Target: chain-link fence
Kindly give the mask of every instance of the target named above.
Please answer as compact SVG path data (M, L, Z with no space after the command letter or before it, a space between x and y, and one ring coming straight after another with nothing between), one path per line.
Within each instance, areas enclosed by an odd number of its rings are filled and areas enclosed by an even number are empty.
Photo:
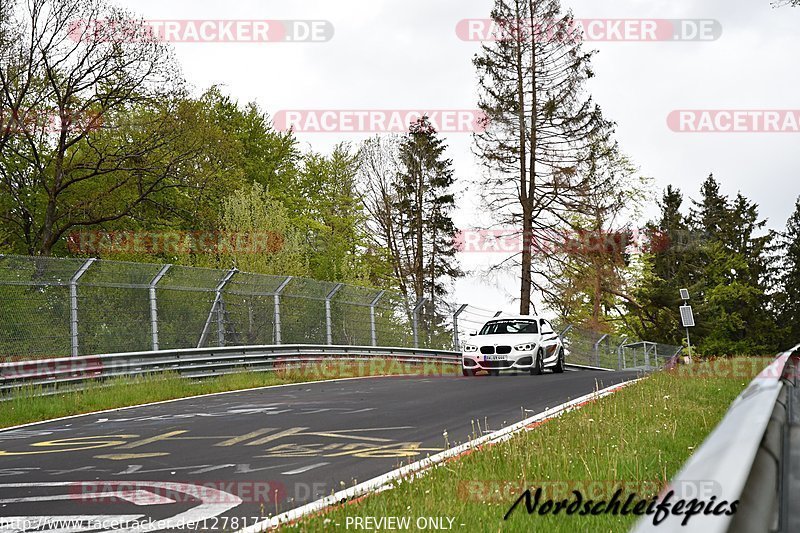
M612 369L650 369L663 367L683 349L679 346L650 342L578 328L568 326L562 333L562 337L567 355L567 362L574 364L593 366Z
M414 303L392 291L300 278L181 266L86 259L0 255L0 361L23 359L200 347L299 344L415 347L458 351L465 340L500 312L472 306L434 307L426 298ZM562 334L569 363L616 369L661 367L681 348L567 327Z
M424 312L424 305L418 307L395 292L350 285L299 278L180 266L85 259L17 256L0 256L0 360L7 360L184 348L251 345L309 344L415 347L452 349L452 334L447 323Z

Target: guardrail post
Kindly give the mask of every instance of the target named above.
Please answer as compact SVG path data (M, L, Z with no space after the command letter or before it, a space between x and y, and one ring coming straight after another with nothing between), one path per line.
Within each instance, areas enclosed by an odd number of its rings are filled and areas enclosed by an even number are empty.
M326 330L327 344L332 346L333 342L332 327L331 305L331 301L334 296L340 291L344 284L340 283L335 286L327 296L325 301L326 321Z
M380 299L384 296L386 291L381 290L378 294L375 299L371 302L370 307L370 316L371 336L372 346L377 346L377 335L376 324L375 309Z
M599 346L603 341L604 340L610 336L608 334L604 334L594 345L595 362L595 366L599 367L600 365L599 350Z
M78 301L77 288L78 282L88 269L98 259L92 258L86 261L72 277L69 284L70 292L70 324L71 346L71 355L76 358L79 354L78 321Z
M224 314L221 310L222 295L222 291L234 275L239 271L235 268L228 271L215 290L215 298L208 317L203 329L197 348L201 348L206 342L212 321L216 312L218 321L218 337L220 346L224 346L225 341L224 336L224 324L223 322Z
M281 295L283 291L289 284L293 278L292 276L288 276L280 285L276 290L274 297L274 328L275 344L279 345L282 343L281 320Z
M419 318L419 312L428 300L423 296L417 303L413 311L412 318L412 324L413 340L414 348L419 348L419 336L418 332Z
M153 351L159 351L159 332L158 321L157 298L157 294L156 289L157 285L171 267L172 265L168 264L163 267L150 283L149 290L150 315L151 319L152 343Z
M465 311L468 306L467 304L463 304L453 315L453 343L455 351L460 351L460 341L458 331L458 317Z

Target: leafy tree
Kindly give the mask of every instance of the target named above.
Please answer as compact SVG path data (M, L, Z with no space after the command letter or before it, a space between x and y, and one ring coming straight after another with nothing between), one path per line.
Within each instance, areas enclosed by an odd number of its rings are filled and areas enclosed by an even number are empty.
M338 145L328 157L313 152L306 155L299 173L298 189L292 197L287 197L287 206L295 215L295 221L304 231L308 249L310 273L314 278L335 281L356 281L371 284L383 278L388 267L381 254L375 254L369 245L364 208L360 192L357 187L358 157L347 145Z
M0 143L0 186L7 199L0 220L27 253L47 255L68 231L124 218L151 198L171 188L182 187L180 168L195 156L202 147L184 143L183 129L175 126L181 113L182 84L167 46L146 33L145 26L130 25L131 15L100 0L30 0L3 11L4 27L17 27L19 37L10 42L3 28L0 74L0 107L4 112ZM137 118L136 123L119 122L133 113ZM116 30L126 24L129 33ZM185 149L167 149L179 145Z
M405 265L401 251L403 230L398 225L402 221L397 212L399 179L401 175L399 156L400 137L396 135L377 135L363 142L359 152L358 185L367 218L366 225L372 253L382 254L390 269L386 274L386 281L392 286L397 286L400 292L407 297L409 293L405 272Z
M294 225L285 206L278 200L260 183L252 183L236 191L224 199L221 221L222 239L226 244L213 254L201 254L194 259L194 265L221 268L229 268L233 265L245 272L275 275L308 276L309 272L302 235Z
M561 260L552 262L556 269L552 273L550 287L544 291L544 301L552 308L558 309L564 322L581 325L590 329L609 332L615 329L622 313L622 302L634 299L629 293L634 265L628 248L633 245L633 232L627 224L628 219L637 215L643 202L648 180L636 176L636 170L627 158L616 149L608 150L601 146L595 148L585 169L588 185L584 193L585 211L567 218L568 228L560 239L561 243L555 250L542 250L562 255Z

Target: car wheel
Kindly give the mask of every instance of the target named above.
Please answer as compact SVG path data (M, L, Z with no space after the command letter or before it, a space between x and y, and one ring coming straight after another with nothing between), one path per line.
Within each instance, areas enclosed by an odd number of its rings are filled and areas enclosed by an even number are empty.
M556 373L564 373L565 369L565 362L564 347L560 348L558 357L556 365L552 370Z
M500 375L500 371L498 370L489 370L489 376L496 377Z
M533 366L531 367L530 372L531 375L541 375L543 371L543 353L541 349L537 353L535 357L535 361Z
M477 375L477 370L473 370L465 368L462 367L462 370L463 376L468 377L473 377Z

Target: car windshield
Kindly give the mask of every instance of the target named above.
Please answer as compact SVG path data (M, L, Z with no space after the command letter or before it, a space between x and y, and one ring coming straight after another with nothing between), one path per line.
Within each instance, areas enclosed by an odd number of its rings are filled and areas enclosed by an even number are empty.
M480 335L522 334L538 334L538 325L536 321L520 320L504 320L502 321L493 321L486 324L480 331Z

